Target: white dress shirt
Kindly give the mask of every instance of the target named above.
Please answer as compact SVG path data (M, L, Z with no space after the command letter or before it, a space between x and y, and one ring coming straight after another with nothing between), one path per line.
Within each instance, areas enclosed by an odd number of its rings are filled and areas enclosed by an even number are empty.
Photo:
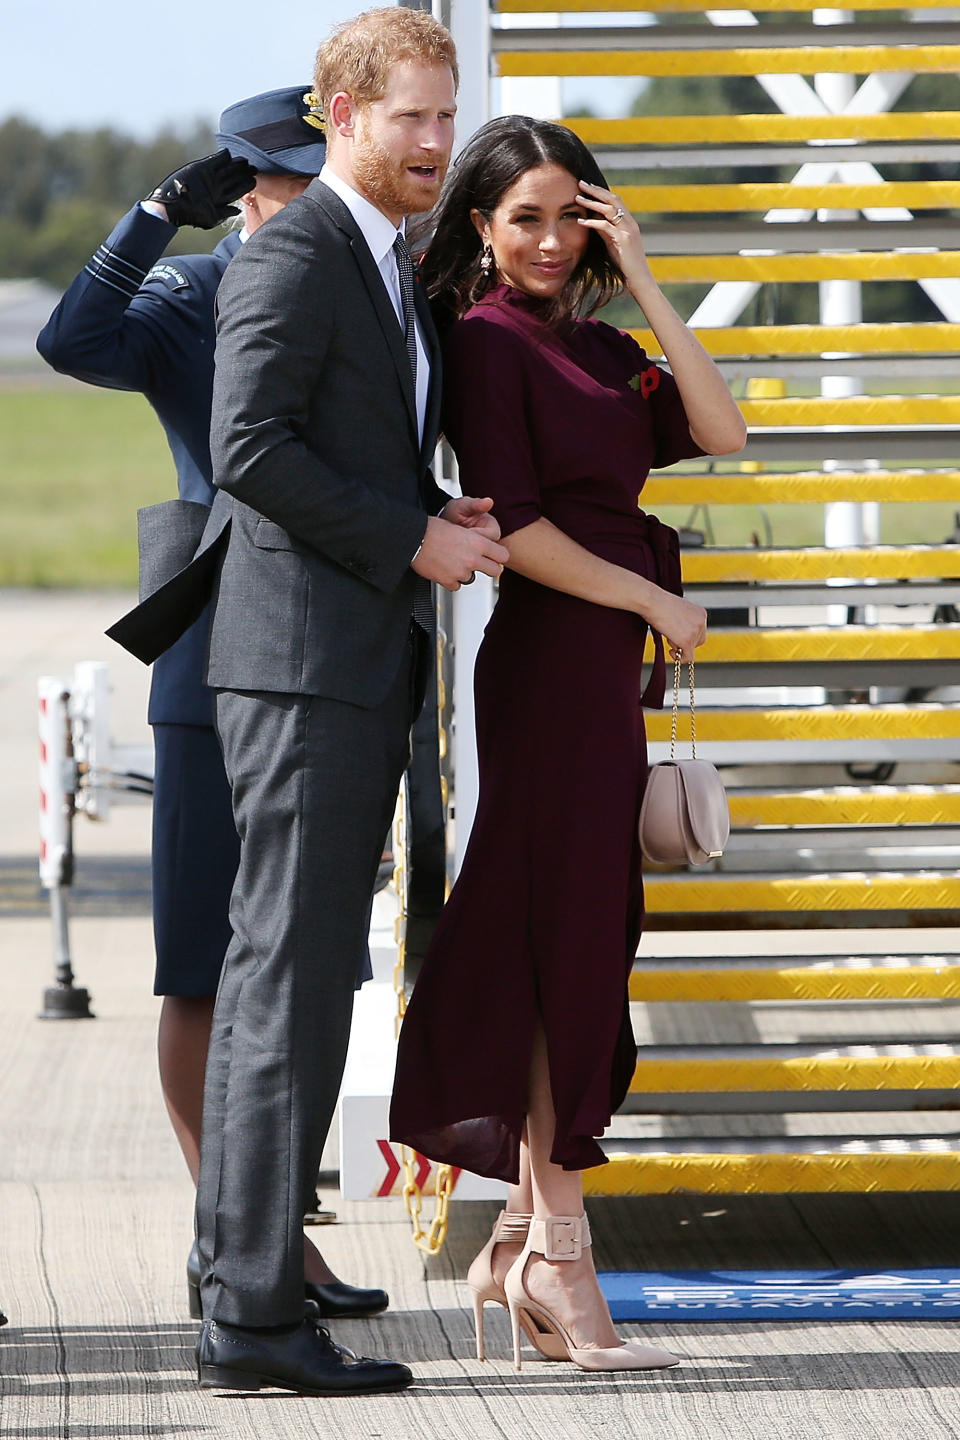
M404 329L402 296L398 271L393 246L398 234L403 235L403 226L398 230L388 218L368 200L337 175L326 163L317 177L332 190L346 205L362 234L382 277L397 316L402 338ZM422 442L430 377L430 366L421 331L419 320L415 315L415 334L417 353L416 394L416 411L419 438Z

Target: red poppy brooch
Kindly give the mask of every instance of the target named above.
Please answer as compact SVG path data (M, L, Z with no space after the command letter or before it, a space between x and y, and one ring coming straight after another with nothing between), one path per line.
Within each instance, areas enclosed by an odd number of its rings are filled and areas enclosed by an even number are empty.
M658 387L660 383L660 372L656 364L651 364L644 371L631 376L628 382L629 388L640 393L643 399L648 398Z

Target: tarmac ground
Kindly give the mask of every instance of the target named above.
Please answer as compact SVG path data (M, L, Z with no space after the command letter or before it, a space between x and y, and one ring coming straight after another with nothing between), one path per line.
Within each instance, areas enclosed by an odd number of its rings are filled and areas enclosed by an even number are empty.
M401 1358L414 1368L417 1383L401 1396L318 1401L271 1391L242 1397L198 1390L192 1365L196 1325L186 1316L183 1268L193 1227L190 1183L165 1116L155 1073L156 1020L148 898L143 889L149 822L147 805L118 809L106 825L77 828L81 883L71 927L76 979L91 991L96 1019L45 1023L36 1018L43 987L52 981L51 926L36 887L36 677L69 672L75 660L108 658L114 683L114 730L123 741L143 738L146 673L102 637L103 627L127 607L129 596L27 594L0 593L0 748L4 801L0 811L0 1306L10 1321L0 1332L0 1440L104 1440L171 1435L229 1440L590 1440L654 1436L669 1440L804 1440L889 1435L908 1440L960 1437L960 1325L950 1320L693 1322L621 1327L624 1334L662 1342L685 1358L674 1371L605 1375L529 1360L519 1375L513 1369L505 1314L489 1311L488 1362L475 1361L463 1276L497 1212L491 1203L454 1202L448 1245L436 1260L424 1261L411 1244L400 1201L345 1202L332 1187L320 1193L339 1221L313 1232L337 1273L356 1284L385 1284L393 1303L382 1317L335 1326L335 1336L358 1351ZM591 1216L598 1268L626 1270L861 1268L957 1266L960 1201L954 1194L705 1197L683 1195L592 1201Z

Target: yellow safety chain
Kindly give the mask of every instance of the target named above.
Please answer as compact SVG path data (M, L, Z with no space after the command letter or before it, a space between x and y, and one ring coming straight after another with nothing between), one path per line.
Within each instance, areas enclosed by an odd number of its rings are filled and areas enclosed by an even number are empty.
M397 901L397 913L394 926L394 935L397 951L393 974L393 980L397 1001L397 1011L394 1022L395 1039L399 1036L400 1028L406 1009L406 999L404 978L406 954L406 792L402 783L396 805L393 828L394 846L394 863L393 880Z
M435 1256L440 1253L446 1241L449 1222L449 1203L453 1187L453 1172L449 1165L438 1166L435 1171L435 1211L428 1230L424 1230L421 1220L423 1191L416 1178L415 1153L407 1145L400 1145L400 1156L404 1174L403 1201L411 1220L413 1244L425 1254ZM406 1007L405 977L407 897L406 888L407 817L405 791L401 787L394 819L394 882L398 905L395 933L397 957L394 969L394 986L397 997L397 1014L395 1018L395 1036L399 1034ZM437 638L437 694L439 755L441 760L447 756L447 735L445 724L446 689L443 677L443 657L447 641L445 633L438 625ZM441 775L441 802L446 808L448 793L446 777Z

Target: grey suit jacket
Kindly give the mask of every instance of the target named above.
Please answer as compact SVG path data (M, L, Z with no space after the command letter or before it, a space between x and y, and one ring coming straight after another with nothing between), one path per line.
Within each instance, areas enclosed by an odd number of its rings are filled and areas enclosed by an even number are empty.
M428 466L436 444L440 396L440 353L425 301L418 294L418 313L431 358L431 384L423 443L418 443L413 383L400 325L374 260L348 209L318 180L248 241L226 272L218 297L219 320L211 438L215 485L234 496L232 523L215 591L206 681L214 687L319 694L370 707L386 694L403 656L412 610L415 577L409 564L423 538L428 513L437 514L448 497L434 482Z

